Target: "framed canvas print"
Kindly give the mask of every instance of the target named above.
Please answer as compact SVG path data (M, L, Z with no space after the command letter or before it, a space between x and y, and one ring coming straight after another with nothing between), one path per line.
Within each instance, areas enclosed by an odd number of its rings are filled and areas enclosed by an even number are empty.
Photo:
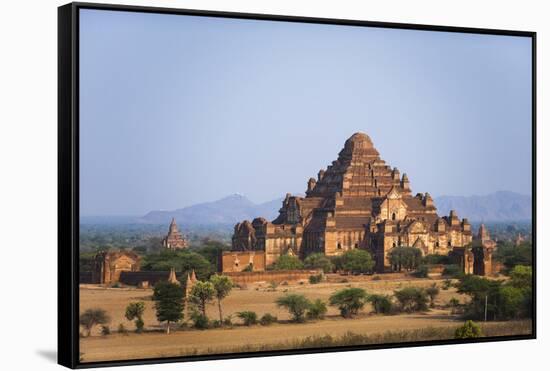
M110 5L72 3L59 8L59 363L71 368L293 354L535 338L536 183L535 178L535 32L531 32Z

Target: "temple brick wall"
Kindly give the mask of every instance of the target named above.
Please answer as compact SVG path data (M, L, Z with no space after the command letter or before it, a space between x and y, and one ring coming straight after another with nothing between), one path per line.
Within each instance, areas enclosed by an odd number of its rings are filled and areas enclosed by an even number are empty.
M295 282L303 280L309 280L309 276L321 274L322 270L288 270L284 271L272 271L250 272L224 272L223 274L231 278L233 282L240 285L262 282L273 282L278 283L285 282Z
M252 271L264 271L266 267L266 262L265 255L264 251L254 251L237 251L223 252L221 256L221 270L223 273L232 272L240 272L252 265Z

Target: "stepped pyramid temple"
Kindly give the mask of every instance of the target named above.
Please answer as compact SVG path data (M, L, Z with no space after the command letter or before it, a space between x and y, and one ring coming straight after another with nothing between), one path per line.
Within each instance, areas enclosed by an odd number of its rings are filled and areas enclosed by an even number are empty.
M169 231L166 237L162 240L162 244L165 248L175 250L182 249L188 247L188 243L181 232L180 232L176 223L175 219L173 217L169 227Z
M259 217L251 221L244 221L235 225L231 251L224 254L222 261L223 271L238 271L248 267L243 262L253 261L252 256L264 253L263 266L254 266L253 270L261 270L276 261L279 256L289 254L303 258L312 253L319 252L329 256L339 255L350 249L365 249L371 252L376 262L376 271L381 272L391 270L387 252L398 246L411 246L419 248L425 254L438 254L447 255L457 248L465 255L472 240L471 224L465 219L460 220L453 210L448 216L439 217L431 195L427 193L413 195L408 177L384 162L367 134L356 133L347 140L336 161L318 173L317 178L310 178L307 183L306 197L300 197L287 194L278 217L271 222Z

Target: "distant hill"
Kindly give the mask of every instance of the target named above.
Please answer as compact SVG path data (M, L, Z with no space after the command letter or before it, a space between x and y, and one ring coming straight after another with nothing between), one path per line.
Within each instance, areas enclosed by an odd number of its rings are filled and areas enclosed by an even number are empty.
M152 211L138 220L145 223L164 224L169 223L172 217L176 218L178 224L187 225L230 224L234 224L246 219L251 220L257 217L261 216L269 220L275 219L282 204L282 198L259 204L255 204L243 195L236 194L211 202L201 203L187 207L170 211Z
M136 221L143 223L160 224L168 224L173 216L182 225L197 225L234 224L243 220L251 220L260 216L272 221L276 218L281 207L283 198L273 200L268 202L257 204L242 195L234 194L216 201L201 203L187 207L170 211L151 211ZM434 199L440 216L447 215L451 209L456 210L460 218L465 217L472 221L489 221L493 222L531 220L531 197L507 191L501 191L482 196L442 196Z
M491 194L480 196L441 196L434 199L439 215L448 215L451 209L456 210L460 218L466 217L471 221L485 221L498 222L511 221L532 220L532 197L508 191L500 191Z

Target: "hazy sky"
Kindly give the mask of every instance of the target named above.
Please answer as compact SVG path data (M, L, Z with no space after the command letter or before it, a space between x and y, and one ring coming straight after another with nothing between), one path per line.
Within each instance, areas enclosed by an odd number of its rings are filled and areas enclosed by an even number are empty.
M368 134L386 162L408 174L414 192L430 192L433 196L485 194L502 189L531 194L531 46L529 38L342 26L244 20L91 10L81 10L80 35L80 182L82 215L138 215L154 209L177 209L195 203L214 200L235 193L242 193L257 203L305 191L307 179L335 160L346 139L358 130Z

